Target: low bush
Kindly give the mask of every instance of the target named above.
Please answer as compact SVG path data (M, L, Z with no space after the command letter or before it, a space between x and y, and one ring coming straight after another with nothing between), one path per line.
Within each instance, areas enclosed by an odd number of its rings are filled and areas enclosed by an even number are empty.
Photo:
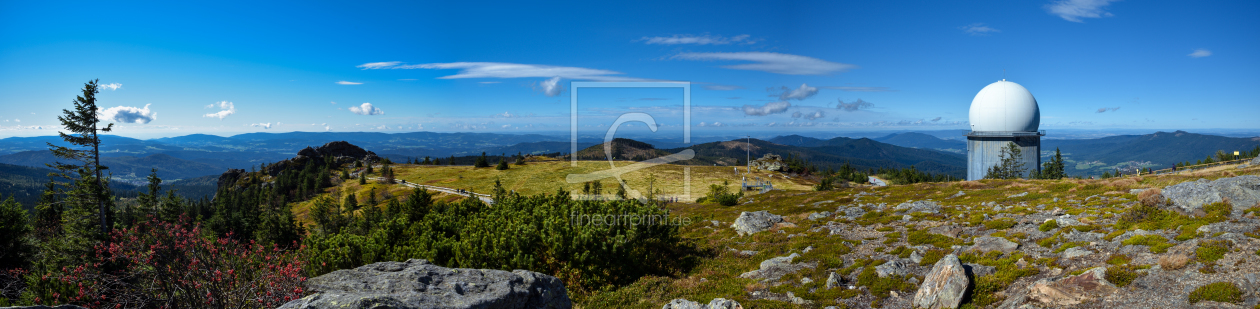
M1230 251L1230 247L1234 244L1227 240L1212 240L1203 242L1202 242L1196 250L1196 254L1199 260L1206 262L1213 262L1223 258L1224 254Z
M1133 282L1136 278L1140 276L1136 271L1136 267L1129 265L1125 265L1121 266L1113 266L1106 269L1105 279L1118 287L1124 287Z
M1189 256L1182 254L1172 254L1168 255L1162 256L1159 259L1159 264L1162 269L1169 270L1175 270L1180 269L1186 266L1189 261Z
M1243 302L1243 292L1236 284L1229 282L1216 282L1200 287L1189 294L1189 302L1194 304L1205 300L1226 303L1233 303L1237 304Z
M1173 246L1167 242L1167 239L1162 236L1156 235L1136 235L1122 242L1123 245L1143 245L1148 246L1151 253L1161 253L1166 252L1168 248Z
M133 227L113 231L109 240L98 245L92 253L92 262L64 269L62 273L31 274L28 280L32 283L26 292L35 304L70 304L100 308L274 308L305 295L302 288L304 264L295 251L282 250L277 247L267 247L251 241L247 243L228 237L205 236L200 226L183 223L170 223L153 220L139 223Z
M925 230L916 231L910 232L907 237L907 242L913 245L922 245L929 244L942 249L950 249L953 245L961 243L959 240L943 235L931 233Z
M1038 230L1043 232L1047 232L1054 229L1059 227L1059 226L1056 220L1048 220L1039 226Z

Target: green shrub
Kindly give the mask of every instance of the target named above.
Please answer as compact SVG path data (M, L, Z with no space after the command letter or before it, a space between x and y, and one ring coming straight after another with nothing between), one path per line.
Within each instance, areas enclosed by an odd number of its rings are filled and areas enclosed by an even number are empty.
M1059 227L1059 226L1056 220L1048 220L1039 226L1038 230L1043 232L1047 232L1054 229Z
M1120 254L1115 254L1108 257L1107 263L1111 265L1125 265L1131 262L1132 259L1126 255Z
M1243 292L1236 284L1229 282L1216 282L1198 288L1189 295L1189 301L1191 304L1206 300L1227 303L1241 303L1243 300Z
M1106 269L1105 279L1118 287L1125 287L1134 281L1140 275L1135 271L1136 267L1129 265L1122 266L1113 266Z
M1206 262L1213 262L1223 258L1224 254L1230 251L1230 247L1234 244L1227 240L1214 240L1202 242L1196 250L1196 254L1199 260Z
M1070 242L1062 244L1059 248L1054 251L1057 253L1062 252L1074 247L1078 247L1088 245L1089 243L1090 242L1081 241L1077 241L1075 242Z
M1122 242L1123 245L1144 245L1149 247L1150 252L1155 253L1164 253L1172 245L1167 242L1167 239L1162 236L1156 235L1137 235L1139 236L1134 236Z
M946 256L948 251L942 250L928 250L924 255L919 264L922 266L926 266L933 265L937 262L942 258ZM1260 254L1260 252L1257 253Z
M880 278L875 270L875 266L867 266L857 277L857 285L861 286L865 286L869 288L872 295L882 298L888 297L890 291L908 291L917 287L914 284L907 282L907 276L890 276L886 278Z
M305 241L312 276L381 261L404 261L411 258L421 258L445 267L513 270L522 269L555 275L573 292L594 290L604 286L630 283L645 275L668 275L695 261L679 259L674 253L686 251L678 230L684 218L668 215L668 211L652 204L643 204L635 200L573 200L565 190L552 195L521 196L513 193L497 193L493 208L472 197L452 202L436 201L427 191L416 189L397 206L399 215L391 216L375 228L359 233L313 233ZM637 223L625 218L642 218Z
M1010 218L1000 218L1002 219L990 220L984 222L985 227L989 229L1000 230L1007 229L1012 227L1016 225L1016 221Z
M907 237L907 242L913 245L920 245L929 244L944 249L950 249L954 244L962 243L958 240L944 235L930 233L925 230L911 231Z

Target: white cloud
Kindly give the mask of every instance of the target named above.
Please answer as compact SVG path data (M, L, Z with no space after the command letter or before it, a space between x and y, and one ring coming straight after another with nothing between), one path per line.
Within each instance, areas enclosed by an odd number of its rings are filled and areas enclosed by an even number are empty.
M511 127L511 125L509 124L505 124L500 127L503 129L507 129Z
M846 103L842 100L838 100L837 108L846 111L856 111L861 109L865 109L873 107L873 103L868 102L858 99L851 103Z
M1212 52L1206 49L1196 49L1191 53L1187 55L1193 58L1198 58L1207 57L1212 55Z
M784 101L774 102L768 103L763 106L745 105L742 108L746 115L753 116L763 116L782 113L786 111L791 105L791 103Z
M14 122L19 122L20 123L21 122L20 119L14 119Z
M498 81L482 81L477 83L484 84L496 84L501 83Z
M221 120L226 117L235 113L234 103L226 101L221 101L206 106L206 108L213 108L217 105L221 109L219 112L207 114L204 114L203 117L212 118L218 118Z
M756 63L721 66L728 69L764 71L771 73L791 75L822 75L846 71L857 67L855 65L831 62L815 58L803 56L769 52L732 52L728 53L716 52L714 53L682 53L671 57L676 59L709 61L720 60L750 61Z
M359 106L352 106L348 109L353 113L361 115L379 115L384 114L383 110L375 107L370 103L363 103Z
M329 126L325 126L325 131L330 131L330 127Z
M272 125L271 123L256 123L254 124L250 124L251 127L257 127L265 129L269 129L273 126Z
M379 69L388 68L402 64L398 61L392 61L388 62L380 62L366 63L355 67L362 68L363 70L374 69Z
M1000 32L1000 30L987 26L982 23L975 23L970 25L959 27L961 29L965 32L971 35L976 36L983 36L988 35L992 33L996 33Z
M342 81L338 81L337 84L344 85L360 85L363 83L359 82Z
M742 89L744 89L745 88L741 86L729 85L704 85L703 88L707 90L726 91Z
M700 36L692 35L675 35L668 37L644 37L639 40L644 42L649 45L655 44L666 45L686 44L705 45L723 45L735 43L748 44L756 43L756 40L751 40L749 35L745 34L727 38L719 35L715 36L705 34Z
M1045 6L1045 7L1050 14L1058 16L1068 21L1074 22L1083 23L1082 18L1097 18L1114 16L1111 13L1104 11L1104 7L1117 0L1058 0Z
M809 86L803 83L799 88L795 89L790 88L785 86L781 87L782 92L779 97L779 100L784 101L795 99L796 100L803 100L810 97L815 96L818 92L818 88Z
M103 89L116 90L122 88L122 84L118 83L109 83L111 84L100 85L99 87Z
M127 123L146 124L156 119L156 112L151 111L148 107L152 104L147 104L142 108L123 106L118 106L100 110L102 120L113 120L122 123Z
M545 95L549 97L553 97L559 95L565 88L559 82L561 77L555 77L539 82L538 87Z
M378 62L356 66L365 69L460 69L457 74L440 77L438 79L487 78L555 78L594 80L603 81L636 81L644 79L616 76L610 76L624 74L619 72L606 70L572 67L526 64L486 62L464 62L442 63L414 64L409 65L398 62Z
M330 101L331 106L332 105L336 105L337 103L334 101Z

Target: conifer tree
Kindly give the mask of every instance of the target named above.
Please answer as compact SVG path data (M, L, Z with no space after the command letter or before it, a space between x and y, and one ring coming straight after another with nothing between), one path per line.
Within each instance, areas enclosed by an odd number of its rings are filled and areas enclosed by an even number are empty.
M9 196L0 203L0 270L4 270L25 267L35 250L30 238L32 230L27 221L27 213L13 197Z
M501 156L498 165L496 166L496 170L505 170L509 169L509 165L507 163L506 158Z
M481 156L477 158L476 162L475 160L474 168L478 168L489 167L488 161L485 152L483 152Z
M96 241L103 240L107 234L111 224L112 214L112 196L101 171L109 168L100 164L99 148L101 141L99 133L112 131L112 123L102 127L98 125L101 121L97 115L101 109L97 107L95 95L99 92L97 79L85 84L81 94L73 100L74 110L63 109L63 115L57 117L64 128L59 136L72 146L66 147L47 143L58 161L48 165L57 170L57 176L72 181L66 184L63 201L68 207L63 215L63 220L69 224L62 226L75 238L72 242L77 243L79 249L88 250ZM61 162L61 159L80 162L78 164Z
M1013 179L1022 178L1024 174L1024 164L1020 159L1022 153L1020 148L1015 143L1011 142L1001 150L1000 159L1000 163L990 168L984 178L993 179Z

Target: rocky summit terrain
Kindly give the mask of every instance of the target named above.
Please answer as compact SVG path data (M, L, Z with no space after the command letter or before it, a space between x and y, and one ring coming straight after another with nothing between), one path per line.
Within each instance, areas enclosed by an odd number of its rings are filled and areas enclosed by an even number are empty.
M447 268L434 265L425 260L412 259L405 262L383 262L371 264L348 270L340 270L310 279L304 284L313 294L290 302L279 308L413 308L417 309L444 308L526 308L567 309L573 307L564 286L557 278L539 273L521 270L513 271Z
M696 218L702 223L682 228L683 232L713 254L682 278L643 280L624 289L646 299L633 307L698 308L1260 308L1260 182L1260 162L1191 173L1089 180L986 180L852 188L830 192L775 192L745 197L738 206L690 205L677 207L674 213Z

